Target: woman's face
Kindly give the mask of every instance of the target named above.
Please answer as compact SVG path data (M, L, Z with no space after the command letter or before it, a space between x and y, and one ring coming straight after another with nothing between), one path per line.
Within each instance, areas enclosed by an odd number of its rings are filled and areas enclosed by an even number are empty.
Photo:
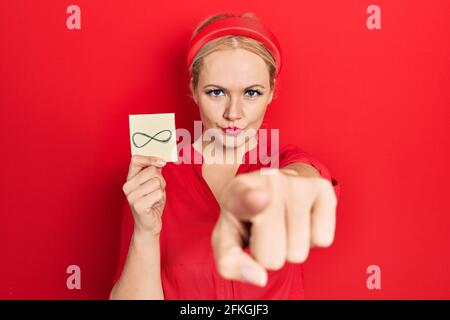
M236 148L248 141L249 137L255 134L262 123L267 106L271 102L273 93L270 87L270 81L268 68L264 60L256 54L244 49L237 49L215 51L204 58L202 68L199 75L198 85L193 97L199 108L201 118L205 130L211 129L217 133L217 141L221 146Z

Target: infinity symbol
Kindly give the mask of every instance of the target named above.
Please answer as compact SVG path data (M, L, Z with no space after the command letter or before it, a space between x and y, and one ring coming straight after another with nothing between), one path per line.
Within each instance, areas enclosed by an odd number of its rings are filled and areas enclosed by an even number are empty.
M155 140L159 142L164 143L168 142L171 138L172 137L172 133L170 130L166 129L166 130L159 131L159 132L152 136L146 134L141 132L135 132L132 136L132 140L135 147L140 148L141 148L148 144L150 141ZM148 138L150 139L144 144L140 146L137 145L134 139L135 135L142 135ZM168 132L169 135L168 138L164 139L159 139L155 137L165 132Z

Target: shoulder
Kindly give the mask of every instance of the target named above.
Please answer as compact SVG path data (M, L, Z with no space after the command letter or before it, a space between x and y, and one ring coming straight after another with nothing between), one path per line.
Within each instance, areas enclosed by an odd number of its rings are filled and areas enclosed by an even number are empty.
M312 155L302 148L296 145L292 144L283 144L276 148L271 150L270 158L271 162L277 163L279 167L283 167L295 162L309 162L313 159Z

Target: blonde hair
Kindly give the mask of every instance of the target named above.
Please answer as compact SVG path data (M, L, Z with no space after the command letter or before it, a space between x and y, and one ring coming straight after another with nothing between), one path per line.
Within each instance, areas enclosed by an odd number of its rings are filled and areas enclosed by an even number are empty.
M252 38L241 36L227 35L212 40L208 42L200 48L189 67L189 71L192 76L193 86L193 90L195 91L197 87L200 73L203 63L203 58L210 54L219 50L241 48L254 53L261 57L266 63L269 73L271 91L274 87L274 81L276 69L276 66L274 58L268 49L260 42ZM191 39L207 25L217 20L228 17L240 17L260 21L260 19L250 12L241 15L237 15L229 13L222 13L211 16L202 21L194 31Z

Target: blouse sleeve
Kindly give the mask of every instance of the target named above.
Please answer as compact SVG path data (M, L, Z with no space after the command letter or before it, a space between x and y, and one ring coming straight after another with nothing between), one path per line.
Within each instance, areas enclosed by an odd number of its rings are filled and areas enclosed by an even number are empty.
M279 157L279 167L281 168L286 166L292 163L299 162L303 162L311 165L316 168L319 172L322 178L324 178L331 182L337 199L339 199L340 189L340 185L337 180L333 177L328 169L318 160L300 148L292 144L288 144L280 148Z

